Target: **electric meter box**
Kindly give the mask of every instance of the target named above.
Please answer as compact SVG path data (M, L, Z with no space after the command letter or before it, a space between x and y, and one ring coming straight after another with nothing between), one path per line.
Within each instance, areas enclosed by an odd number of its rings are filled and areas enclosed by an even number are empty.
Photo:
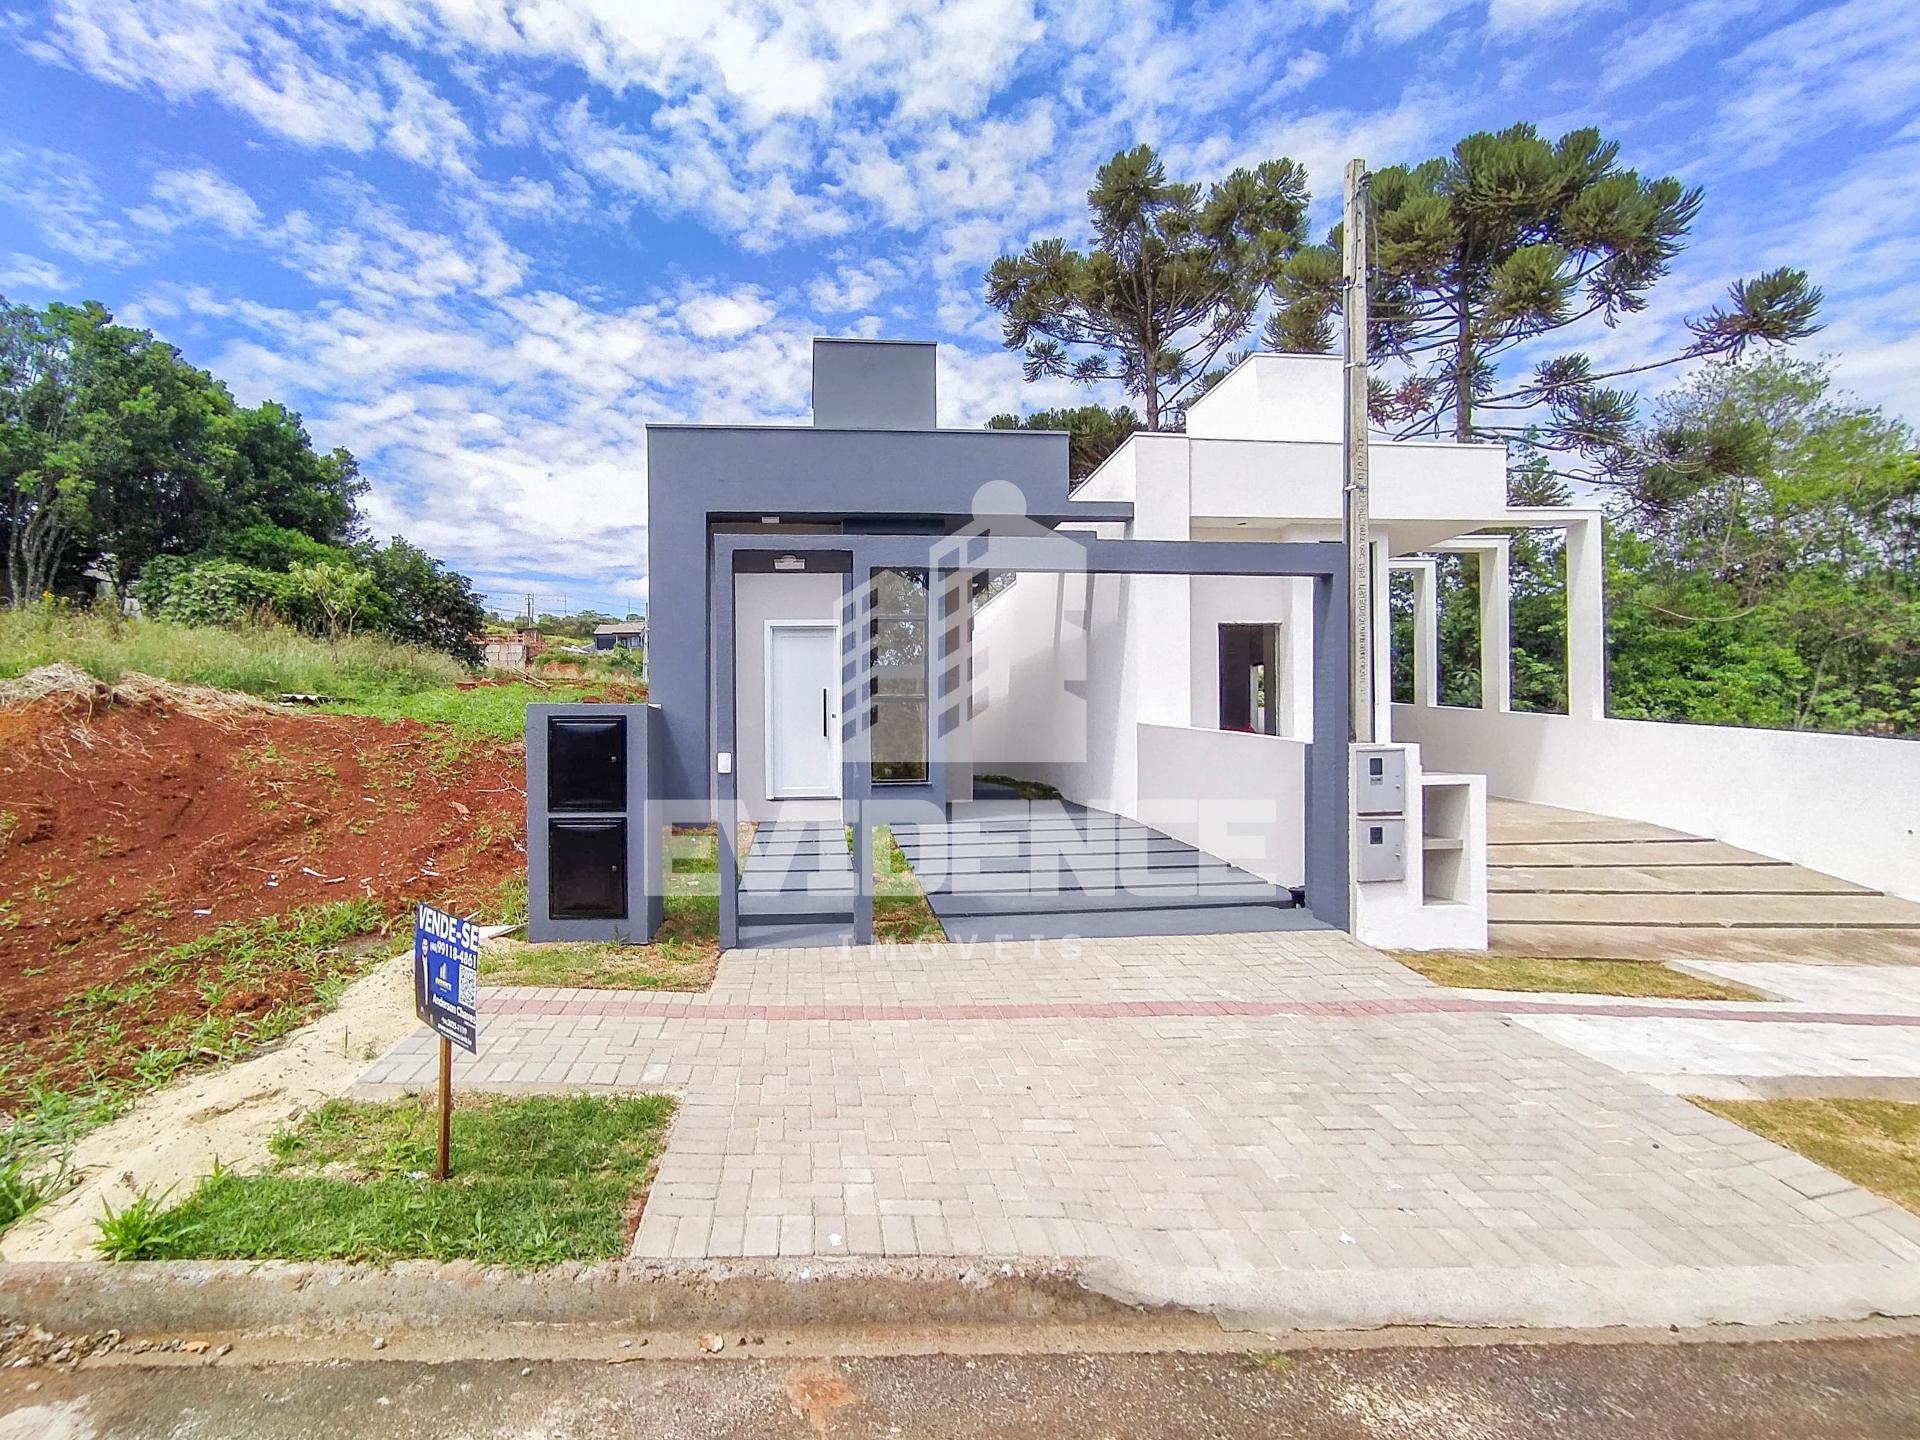
M1360 816L1355 819L1354 859L1356 879L1360 882L1394 881L1404 879L1406 871L1404 819L1396 817Z
M1353 763L1354 810L1358 815L1404 815L1406 810L1406 752L1401 746L1354 746Z

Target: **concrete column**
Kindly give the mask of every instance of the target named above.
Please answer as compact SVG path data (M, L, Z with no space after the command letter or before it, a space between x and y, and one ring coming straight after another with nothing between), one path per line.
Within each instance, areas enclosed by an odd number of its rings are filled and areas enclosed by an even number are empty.
M1432 706L1437 702L1438 653L1437 575L1435 562L1429 558L1395 560L1390 569L1410 576L1413 584L1412 671L1414 705Z
M1512 709L1511 623L1510 616L1510 542L1502 535L1479 549L1481 647L1481 708L1505 712Z
M1389 538L1377 531L1371 542L1372 635L1374 735L1382 742L1391 740L1392 675L1392 623L1390 587L1388 581L1390 562Z
M1579 718L1600 719L1606 714L1603 518L1596 510L1569 521L1565 526L1567 571L1567 685L1569 714Z
M1135 715L1140 722L1182 726L1192 722L1192 577L1183 575L1129 577L1127 583L1131 602L1128 637L1133 663L1140 681ZM1182 437L1142 437L1133 443L1138 447L1134 517L1127 538L1142 540L1190 540L1191 532L1190 444ZM1087 591L1089 609L1094 601L1090 584Z

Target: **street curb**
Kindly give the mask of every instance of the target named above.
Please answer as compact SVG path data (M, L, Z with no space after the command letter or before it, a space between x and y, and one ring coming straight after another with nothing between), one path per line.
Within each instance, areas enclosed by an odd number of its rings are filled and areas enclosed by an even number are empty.
M1163 1326L1171 1319L1199 1319L1192 1312L1137 1303L1088 1289L1077 1266L1052 1263L808 1259L566 1264L535 1270L415 1260L386 1265L221 1261L0 1263L0 1317L37 1324L56 1333L93 1333L113 1329L129 1337L205 1332L292 1334L496 1326L617 1326L725 1331L859 1325L1036 1325Z

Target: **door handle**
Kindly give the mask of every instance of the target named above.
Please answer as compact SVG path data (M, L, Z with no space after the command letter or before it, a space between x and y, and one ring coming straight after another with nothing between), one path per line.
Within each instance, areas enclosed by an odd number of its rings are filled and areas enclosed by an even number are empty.
M829 691L823 688L821 692L821 714L822 734L823 738L830 738L829 729Z

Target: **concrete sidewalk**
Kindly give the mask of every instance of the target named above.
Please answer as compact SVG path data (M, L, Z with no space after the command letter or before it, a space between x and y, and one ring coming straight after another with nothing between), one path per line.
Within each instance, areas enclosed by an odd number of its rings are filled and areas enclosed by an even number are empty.
M1668 1092L1714 1098L1847 1097L1920 1100L1920 967L1736 962L1688 962L1686 970L1756 989L1777 1001L1763 1007L1721 1002L1643 1000L1624 1006L1612 997L1589 995L1527 996L1490 991L1463 991L1465 995L1504 1008L1527 1028Z
M1283 1325L1705 1323L1920 1313L1920 1219L1763 1140L1563 1047L1481 1004L1434 986L1342 934L1318 934L731 953L708 996L549 994L496 997L466 1085L671 1087L683 1105L635 1244L639 1257L863 1255L1081 1258L1116 1295L1192 1304ZM363 1094L426 1082L431 1049L420 1035L373 1066Z

